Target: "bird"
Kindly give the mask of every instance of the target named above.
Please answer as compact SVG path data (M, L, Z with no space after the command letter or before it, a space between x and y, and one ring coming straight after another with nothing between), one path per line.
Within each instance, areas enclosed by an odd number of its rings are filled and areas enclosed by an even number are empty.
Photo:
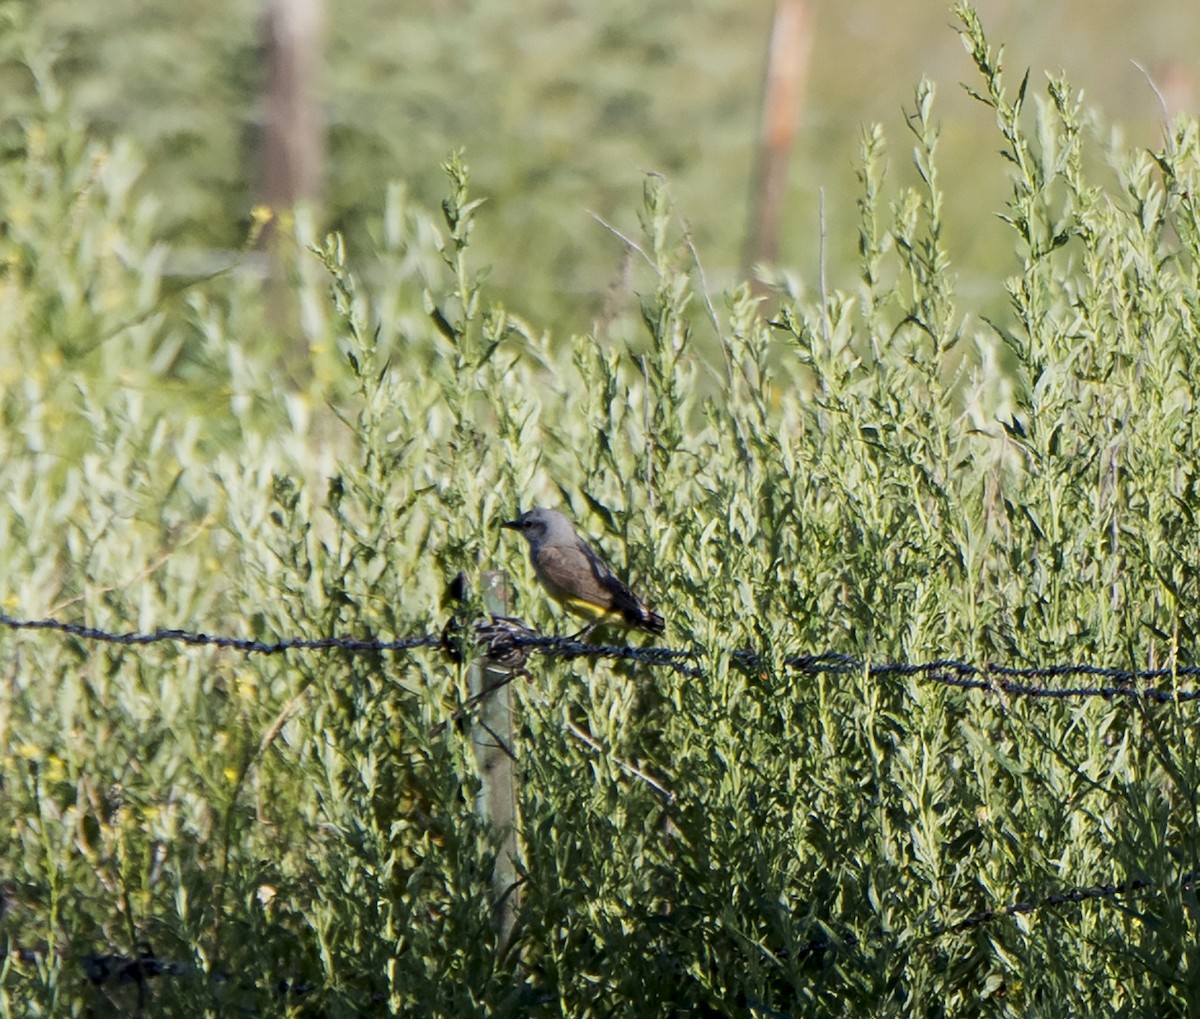
M559 511L548 508L533 508L500 526L519 532L529 543L530 559L539 580L552 597L570 611L592 621L570 639L581 639L602 622L617 622L661 636L665 631L665 619L620 580L595 550L578 535L570 519Z

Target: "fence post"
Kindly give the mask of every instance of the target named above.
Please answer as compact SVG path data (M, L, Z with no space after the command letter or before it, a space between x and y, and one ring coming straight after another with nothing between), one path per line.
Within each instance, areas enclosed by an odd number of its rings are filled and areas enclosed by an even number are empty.
M808 0L776 0L763 87L763 103L757 159L750 198L750 218L744 257L744 275L749 279L757 262L772 264L778 260L780 230L786 195L789 155L803 103L803 92L813 37L813 17ZM755 288L761 291L761 284L755 283Z
M497 852L492 879L493 917L497 933L498 955L507 949L519 908L516 777L511 752L513 728L510 687L505 683L481 701L474 730L474 747L481 783L476 809L497 837ZM481 582L484 609L495 615L508 615L509 585L507 574L501 571L482 571ZM489 665L485 657L472 663L468 676L469 692L473 695L505 678L508 670Z
M269 0L263 29L267 68L267 86L263 99L265 110L263 168L265 199L275 209L290 209L300 200L316 200L320 191L323 142L323 120L318 81L322 52L323 0Z

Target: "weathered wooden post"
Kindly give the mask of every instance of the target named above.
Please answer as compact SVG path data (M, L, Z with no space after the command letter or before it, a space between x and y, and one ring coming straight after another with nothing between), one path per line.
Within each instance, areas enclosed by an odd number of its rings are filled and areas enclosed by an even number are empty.
M514 728L511 709L510 684L503 682L510 671L490 663L485 656L473 662L468 674L469 691L472 697L491 687L498 687L481 699L473 728L476 759L482 783L476 809L498 837L497 855L492 878L492 898L499 953L507 949L519 908L517 818L517 786L511 747ZM480 577L484 609L494 615L507 615L509 603L508 576L500 571L483 571Z
M262 103L264 119L261 158L261 200L273 213L265 224L258 244L271 255L265 293L269 319L277 329L286 332L299 332L300 316L280 261L285 256L289 230L280 228L280 216L289 217L298 204L307 203L315 207L320 198L325 127L321 98L320 75L323 47L323 0L268 0L262 25L266 80ZM299 352L307 357L309 347L302 343Z
M756 263L773 263L778 260L780 228L785 201L789 155L803 104L803 93L812 42L812 14L808 0L776 0L775 11L764 77L762 118L757 159L750 198L750 219L744 256L746 277L750 276Z
M263 157L264 199L274 209L289 209L302 200L315 200L320 194L324 129L324 120L320 102L319 75L322 51L323 0L269 0L264 22L267 80L264 102L264 150Z

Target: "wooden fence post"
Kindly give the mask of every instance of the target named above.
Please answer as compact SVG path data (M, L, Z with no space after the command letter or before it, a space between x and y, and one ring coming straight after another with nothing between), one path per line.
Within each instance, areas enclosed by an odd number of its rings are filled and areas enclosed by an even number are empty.
M498 838L496 859L492 879L492 899L499 954L507 949L520 904L518 865L519 851L517 836L517 786L511 748L513 732L510 685L506 683L482 699L478 709L478 722L473 726L476 760L482 782L476 809ZM509 602L508 575L500 571L484 571L480 574L484 608L494 615L507 615ZM469 691L472 696L504 679L509 670L489 665L485 657L474 661L469 671Z
M302 200L316 200L320 194L324 129L324 119L320 99L319 76L322 52L323 0L269 0L264 26L267 71L267 83L264 99L265 119L263 165L264 200L275 209L289 209Z
M750 199L751 212L744 257L744 271L748 279L756 263L775 264L779 255L780 222L783 214L790 151L803 104L803 94L813 36L813 16L808 0L776 0L775 11L764 79L762 117L758 151Z

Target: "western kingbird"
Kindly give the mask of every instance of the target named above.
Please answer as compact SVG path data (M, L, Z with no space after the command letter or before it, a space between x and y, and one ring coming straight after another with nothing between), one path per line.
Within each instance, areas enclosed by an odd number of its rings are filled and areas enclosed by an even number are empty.
M529 544L531 562L539 579L549 594L567 609L593 621L575 637L581 637L603 621L618 621L659 635L665 631L664 619L626 586L591 547L577 534L571 521L559 511L545 508L535 508L500 526L521 532Z

